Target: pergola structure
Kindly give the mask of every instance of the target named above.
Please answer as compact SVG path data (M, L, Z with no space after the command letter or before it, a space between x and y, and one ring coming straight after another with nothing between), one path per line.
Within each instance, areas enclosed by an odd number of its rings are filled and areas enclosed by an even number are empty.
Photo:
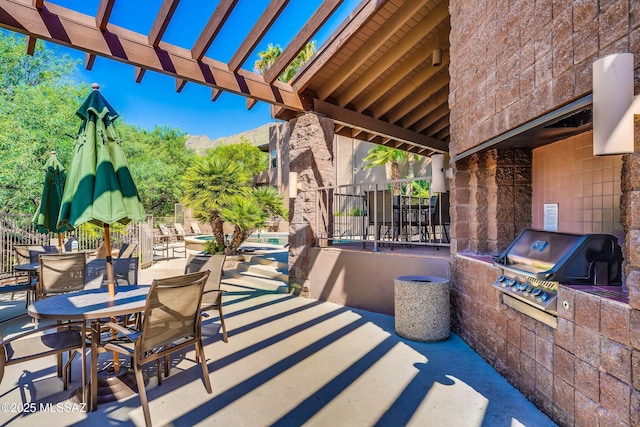
M225 91L246 97L249 109L257 100L271 103L274 118L288 119L303 111L313 111L331 118L336 124L335 133L424 155L448 152L449 130L449 13L447 0L364 0L289 83L279 82L278 77L338 8L343 0L323 0L306 22L279 22L278 18L288 5L288 0L271 0L253 27L248 27L245 37L229 61L225 63L208 56L209 48L228 21L239 0L220 0L207 23L190 49L163 42L163 37L176 11L182 6L179 0L163 0L157 10L145 2L139 2L139 14L155 14L155 20L147 35L111 24L109 20L117 0L101 0L92 16L43 0L0 0L0 27L28 35L27 53L33 53L37 38L86 52L85 68L91 69L97 55L135 66L135 80L144 84L143 75L149 70L175 77L178 92L189 82L212 87L212 101ZM253 62L248 58L273 25L299 26L299 30L264 76L247 69Z

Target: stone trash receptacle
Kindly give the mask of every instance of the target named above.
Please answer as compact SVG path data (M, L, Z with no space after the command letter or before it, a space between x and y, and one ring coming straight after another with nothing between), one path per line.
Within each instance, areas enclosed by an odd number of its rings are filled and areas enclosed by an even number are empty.
M440 277L428 276L402 276L395 278L394 285L395 331L400 336L412 340L429 342L442 341L448 339L450 335L450 313L449 280Z

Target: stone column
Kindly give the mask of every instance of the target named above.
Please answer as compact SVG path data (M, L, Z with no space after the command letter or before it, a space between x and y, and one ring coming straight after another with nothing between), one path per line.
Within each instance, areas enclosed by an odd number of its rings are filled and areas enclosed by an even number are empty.
M290 198L289 209L289 284L294 293L307 296L309 289L310 249L315 242L322 244L321 238L326 236L331 227L327 213L331 211L332 199L316 201L316 188L335 185L335 178L333 158L334 152L334 124L332 120L315 113L304 113L290 121L289 156L289 172L297 173L298 189L297 197Z
M623 248L624 267L623 272L629 297L629 305L636 310L640 310L640 154L634 153L623 156L623 161L621 175L621 222L626 236ZM634 313L640 327L640 313Z
M531 149L497 149L474 154L456 164L456 173L452 185L453 207L452 220L453 224L452 229L453 251L480 254L495 254L504 250L523 229L531 226L532 192L532 162Z

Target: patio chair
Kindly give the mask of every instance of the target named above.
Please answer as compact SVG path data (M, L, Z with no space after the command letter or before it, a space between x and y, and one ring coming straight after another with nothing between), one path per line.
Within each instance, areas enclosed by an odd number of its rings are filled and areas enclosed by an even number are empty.
M5 340L0 340L0 383L3 378L5 367L27 361L52 355L56 355L61 359L63 352L69 352L69 357L61 372L59 371L58 376L62 376L64 390L68 389L68 383L71 379L71 363L80 349L82 360L82 395L84 401L86 382L86 339L86 327L84 322L71 322L62 324L53 324L34 329Z
M130 243L124 243L120 249L117 258L131 258L135 252L137 248L137 244Z
M174 227L176 231L176 234L183 237L189 235L184 228L184 226L180 223L174 223Z
M117 286L129 286L138 284L138 275L139 257L130 257L128 258L113 258L112 262L114 273L114 284ZM85 289L96 289L107 286L106 259L100 258L87 261L85 272Z
M154 280L148 295L142 319L142 327L140 332L126 328L112 321L104 325L118 332L118 335L130 343L115 339L104 343L105 350L112 351L131 357L146 426L152 426L142 367L144 364L155 361L157 365L158 383L162 382L160 360L165 357L165 377L169 374L167 357L172 353L193 345L200 362L206 391L211 395L212 391L201 336L200 305L202 294L209 272L205 271L191 274Z
M191 222L190 225L193 232L193 233L198 235L203 234L199 227L198 223L194 222Z
M85 278L86 256L82 251L77 253L50 254L40 255L39 260L39 279L36 285L36 299L41 299L51 295L82 290L85 285Z
M219 314L220 321L223 334L223 341L228 344L228 339L226 327L224 320L222 305L222 295L225 291L220 289L221 280L223 273L223 268L226 256L223 254L216 254L214 255L190 255L185 268L185 274L189 274L195 272L209 270L209 275L203 293L201 305L201 309L204 317L209 317L204 311L211 310L216 310Z

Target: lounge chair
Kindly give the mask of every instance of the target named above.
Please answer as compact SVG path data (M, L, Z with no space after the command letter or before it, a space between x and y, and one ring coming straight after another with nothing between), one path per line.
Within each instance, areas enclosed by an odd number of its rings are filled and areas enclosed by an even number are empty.
M198 235L203 234L199 227L198 223L194 222L191 222L190 225L193 232L193 233Z

